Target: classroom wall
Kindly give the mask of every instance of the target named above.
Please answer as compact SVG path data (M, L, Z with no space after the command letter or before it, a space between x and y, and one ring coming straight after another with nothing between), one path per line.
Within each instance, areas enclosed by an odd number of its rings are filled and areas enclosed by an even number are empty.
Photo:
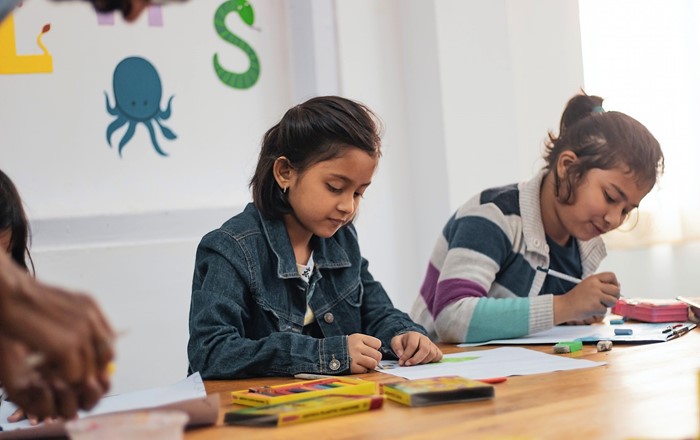
M226 70L246 72L250 62L242 49L222 39L213 24L216 11L226 3L222 0L199 0L162 8L152 8L134 24L125 24L118 15L97 16L88 3L35 0L24 4L14 15L15 58L0 52L0 70L27 60L26 56L41 54L36 38L43 25L50 22L51 29L41 37L53 62L49 72L28 64L24 73L0 75L2 135L0 165L16 183L25 202L34 233L33 255L39 279L94 294L117 331L117 371L112 385L115 392L168 384L182 378L187 370L186 344L190 290L196 245L203 235L243 208L250 198L247 184L255 164L262 135L294 102L294 87L305 77L304 66L293 65L290 47L290 2L253 2L254 18L251 27L236 13L226 15L225 27L253 49L260 61L260 76L251 88L230 87L217 77L212 63L215 53ZM119 62L134 55L149 61L157 71L162 88L159 108L166 111L168 100L173 96L170 117L159 121L178 137L169 139L155 126L156 143L167 156L159 155L144 123L136 125L134 135L119 152L119 142L127 137L128 123L113 132L111 148L107 141L109 125L118 119L105 108L115 106L114 71ZM126 82L132 86L145 80L134 73Z
M362 203L359 232L374 273L378 274L399 307L408 311L422 281L430 254L439 233L453 211L475 193L486 187L514 182L531 176L541 165L539 157L547 130L556 127L565 101L577 91L583 82L576 2L544 1L472 1L450 0L428 1L364 1L336 2L342 92L365 102L381 115L386 125L383 159L374 183Z
M385 124L383 156L377 175L362 204L357 224L361 245L373 271L398 307L407 311L418 291L435 239L450 214L470 196L485 187L529 178L541 165L542 143L548 129L556 129L565 101L583 85L577 1L548 0L297 0L279 1L251 0L255 13L255 30L233 15L226 23L257 50L261 61L260 82L246 91L223 87L213 73L210 60L215 52L239 70L246 67L242 52L221 40L213 29L213 14L224 0L196 0L162 9L163 27L149 26L147 15L129 27L117 18L112 28L99 25L87 5L73 3L64 5L32 0L17 15L16 25L34 29L51 20L53 29L42 38L54 56L54 73L0 77L2 137L0 144L0 166L16 181L26 201L35 235L33 253L39 278L94 293L120 334L118 342L118 369L114 379L114 392L168 384L182 378L186 371L187 318L194 253L199 238L242 208L249 199L247 187L263 132L290 106L316 94L338 93L366 103L379 114ZM120 155L106 144L105 129L114 120L104 109L104 91L113 99L110 79L117 60L137 52L157 65L166 96L174 95L172 116L166 123L179 137L170 142L157 135L169 157L159 157L142 125ZM612 251L605 267L618 271L626 289L654 296L688 288L693 262L698 262L698 245L660 250ZM36 32L23 32L22 52L36 51ZM664 277L654 277L654 266L668 269Z

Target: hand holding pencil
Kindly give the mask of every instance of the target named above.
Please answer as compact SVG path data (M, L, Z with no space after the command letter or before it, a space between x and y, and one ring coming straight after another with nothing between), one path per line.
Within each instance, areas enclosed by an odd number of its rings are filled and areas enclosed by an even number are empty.
M614 273L610 271L592 275L582 280L571 290L565 294L554 297L554 324L571 323L582 323L586 324L598 321L606 314L608 308L613 306L620 297L620 285Z
M381 340L365 334L356 333L348 336L348 354L350 358L350 366L352 374L365 373L374 370L381 360L382 355L379 349L381 346Z

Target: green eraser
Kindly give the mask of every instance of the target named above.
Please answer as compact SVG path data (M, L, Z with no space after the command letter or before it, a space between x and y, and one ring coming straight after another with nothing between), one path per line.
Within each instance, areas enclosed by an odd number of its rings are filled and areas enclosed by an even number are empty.
M582 350L582 345L583 347L582 341L562 341L555 345L555 350L557 346L562 347L567 347L569 348L569 352L573 352L577 351Z

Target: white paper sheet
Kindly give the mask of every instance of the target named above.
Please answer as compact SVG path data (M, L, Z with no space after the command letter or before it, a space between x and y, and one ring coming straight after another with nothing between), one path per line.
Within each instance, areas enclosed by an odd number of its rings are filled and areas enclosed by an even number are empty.
M670 326L681 324L690 331L696 325L692 323L626 323L618 325L601 324L585 325L564 325L556 326L551 329L519 338L485 341L487 342L458 344L462 347L478 346L490 344L499 345L513 345L559 343L557 342L580 340L584 342L596 342L600 340L610 340L618 342L638 343L651 342L663 342L673 338L675 336L670 332L663 333ZM615 335L614 330L622 328L633 330L632 335Z
M79 418L125 411L159 408L178 409L187 412L190 417L190 425L214 424L218 416L219 404L218 393L208 397L200 373L194 373L187 378L167 387L148 389L104 397L95 408L88 412L79 412ZM21 438L33 438L49 436L64 435L63 422L31 426L28 420L12 423L8 423L7 418L15 411L16 406L10 402L4 401L0 406L0 439Z
M605 365L605 362L598 362L548 354L520 347L504 347L493 349L449 354L444 356L442 362L436 363L406 367L399 367L395 361L382 361L382 372L409 379L417 379L448 375L457 375L472 379L482 379L520 375L536 374L557 371L579 369Z

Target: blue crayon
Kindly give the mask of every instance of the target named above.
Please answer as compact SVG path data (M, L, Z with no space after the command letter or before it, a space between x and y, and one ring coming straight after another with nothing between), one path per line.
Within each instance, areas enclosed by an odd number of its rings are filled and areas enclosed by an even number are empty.
M633 334L633 330L632 329L624 328L616 328L614 331L615 335L631 335Z

